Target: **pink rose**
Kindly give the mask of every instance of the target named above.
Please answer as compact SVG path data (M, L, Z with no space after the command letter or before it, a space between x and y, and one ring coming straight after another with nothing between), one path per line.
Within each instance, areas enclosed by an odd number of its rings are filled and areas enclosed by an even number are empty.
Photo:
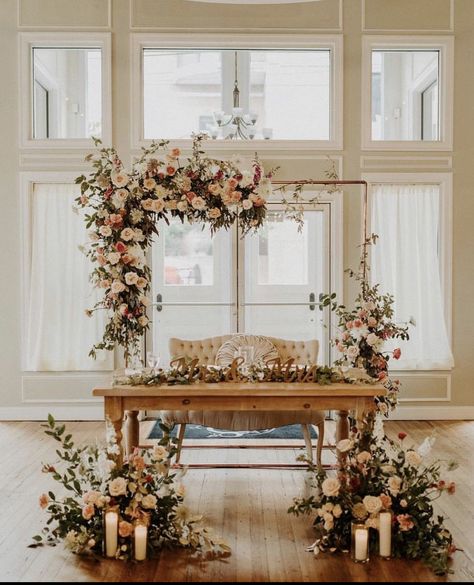
M254 200L254 206L257 207L261 207L265 205L266 201L266 200L259 196Z
M99 253L96 257L97 261L100 265L101 266L105 266L103 265L107 264L107 260L104 255L100 254Z
M48 506L50 499L48 495L43 493L40 497L39 500L39 504L42 509L44 509Z
M166 168L166 172L168 176L173 176L176 172L176 168L174 166L168 165Z
M382 503L384 509L388 509L390 508L392 504L392 500L390 496L385 494L381 494L379 497Z
M229 188L229 189L234 190L237 185L238 185L238 181L234 178L230 178L229 180L228 178L227 184Z
M119 522L119 526L118 531L119 529L119 534L122 538L126 538L130 536L132 534L133 530L133 525L130 523L123 520Z
M179 148L173 148L170 153L170 156L174 158L176 158L180 156L181 152Z
M127 251L127 246L122 242L120 241L116 243L115 246L116 251L122 254Z
M116 228L121 226L123 222L123 219L122 215L118 214L110 214L108 221L109 224Z
M356 328L361 328L363 324L361 320L359 319L355 319L353 323L355 329Z
M348 321L346 324L346 328L348 329L352 329L354 326L354 325L353 321Z
M196 194L192 191L188 191L190 192L186 193L186 197L189 202L193 202L192 201L196 196Z
M95 513L95 509L93 504L87 504L82 510L82 515L85 520L90 520L94 514Z
M141 456L134 456L132 462L133 467L139 471L142 471L145 467L145 462L143 457Z
M397 522L398 522L400 527L400 531L407 531L411 530L414 526L414 524L409 514L401 514L396 517Z
M398 360L399 359L401 355L401 351L400 348L395 348L397 349L393 350L393 358Z
M375 327L377 324L377 320L373 317L369 317L368 320L368 326L371 327Z

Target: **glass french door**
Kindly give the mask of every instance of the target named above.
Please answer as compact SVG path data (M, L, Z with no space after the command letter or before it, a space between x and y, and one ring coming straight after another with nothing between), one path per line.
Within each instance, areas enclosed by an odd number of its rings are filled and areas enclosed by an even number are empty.
M197 339L240 332L258 334L297 340L319 339L320 345L318 363L329 363L329 332L326 315L320 312L317 306L319 295L330 290L331 276L330 247L330 204L321 204L306 211L301 232L295 222L284 218L281 207L270 205L265 226L256 233L242 238L236 228L211 235L209 229L199 224L181 224L180 220L159 226L160 235L152 250L153 289L154 303L151 317L153 324L150 342L165 366L169 361L168 343L171 337Z

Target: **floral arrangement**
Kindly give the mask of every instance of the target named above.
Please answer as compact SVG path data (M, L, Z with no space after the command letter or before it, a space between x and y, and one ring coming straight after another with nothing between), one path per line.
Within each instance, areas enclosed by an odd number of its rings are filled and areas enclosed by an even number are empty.
M428 437L418 448L406 445L406 433L400 433L396 442L384 435L382 419L378 416L372 433L372 425L367 425L360 431L355 430L350 437L339 442L337 448L344 456L336 477L310 464L317 495L295 500L289 511L297 515L303 513L315 513L314 524L320 536L312 548L316 554L320 551L349 551L351 539L351 520L363 521L370 529L370 545L375 548L377 541L378 515L380 511L391 510L393 514L392 533L392 556L410 559L421 559L438 574L447 573L449 556L456 550L451 533L443 526L443 518L435 515L432 502L444 493L454 494L456 484L441 479L441 461L428 463L427 458L434 441L433 437ZM446 466L449 472L457 466L449 461Z
M348 372L343 372L341 368L312 365L293 365L294 359L289 360L282 365L279 359L273 364L256 363L241 367L238 358L228 366L218 366L199 364L197 359L181 358L173 361L169 369L160 368L156 370L140 370L133 374L114 377L114 383L118 385L186 385L200 382L209 384L235 381L252 383L267 382L285 382L316 383L324 385L334 383L353 383L360 381L367 383L373 383L376 381L365 378L358 378L355 371L353 376Z
M201 148L204 135L196 135L193 140L192 157L182 162L179 148L169 148L166 141L157 142L146 148L130 170L126 171L114 148L100 148L97 155L89 154L86 158L95 169L88 177L81 175L75 181L80 185L81 195L76 199L77 207L84 210L90 241L83 251L96 264L91 276L92 285L103 290L103 299L86 312L89 316L97 309L109 309L110 315L102 340L91 349L90 356L95 357L97 350L113 350L116 344L124 348L126 360L138 350L138 343L150 324L146 312L149 303L150 269L146 264L145 254L154 235L158 234L157 221L163 219L168 222L173 217L192 222L198 221L207 223L212 231L222 228L228 228L236 221L245 233L262 225L266 213L266 200L271 193L270 175L265 175L259 160L254 160L250 170L241 170L232 162L206 158ZM102 143L95 139L96 147Z
M366 242L361 260L361 266L358 274L349 269L349 274L361 283L360 291L355 300L353 308L349 309L344 305L337 303L335 293L328 295L323 295L320 300L320 308L330 307L336 316L338 332L336 336L331 342L341 355L334 363L340 366L358 368L365 372L370 377L384 384L387 390L387 394L376 398L378 409L385 415L397 405L400 381L389 378L388 373L389 362L391 358L398 360L401 356L401 350L397 348L391 351L384 351L384 345L387 340L394 339L409 340L408 325L398 325L393 320L394 313L393 309L394 297L390 294L384 294L380 293L378 284L371 286L366 282L367 262L367 245L376 242L377 236L373 234Z
M220 554L229 552L229 547L220 540L212 536L211 531L202 524L202 517L192 515L184 503L184 486L178 482L177 474L171 472L170 461L176 451L173 440L169 436L169 430L163 424L164 438L152 449L137 450L121 465L118 461L119 448L116 442L113 427L109 428L107 447L88 446L75 448L70 434L65 434L65 426L57 424L50 414L45 433L61 444L56 452L63 465L63 470L49 464L43 465L43 471L50 474L62 487L66 495L60 498L51 491L40 496L40 505L49 515L47 523L41 534L34 536L32 547L44 545L54 545L63 540L66 546L75 553L101 555L104 544L103 515L108 508L117 509L119 513L117 558L124 560L132 558L132 536L135 522L142 522L148 525L148 550L151 555L164 547L183 547L203 554L207 553Z

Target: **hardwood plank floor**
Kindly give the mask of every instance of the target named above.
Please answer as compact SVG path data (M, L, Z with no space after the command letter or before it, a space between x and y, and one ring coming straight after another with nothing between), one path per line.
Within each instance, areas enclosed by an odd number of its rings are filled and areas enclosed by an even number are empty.
M38 505L38 495L52 487L51 479L40 472L42 462L55 462L54 442L43 434L38 422L0 423L0 440L2 445L3 461L0 481L0 581L45 582L95 581L168 582L206 581L217 582L315 582L345 582L358 581L415 582L438 581L470 582L474 580L474 422L450 421L446 422L391 422L386 425L388 433L395 434L402 430L410 434L406 441L419 442L434 430L438 433L433 456L459 461L460 467L448 478L457 482L457 494L439 499L439 510L446 518L458 546L464 550L456 554L453 566L455 574L438 579L419 562L384 561L374 558L366 565L356 565L345 555L315 557L304 550L314 539L310 518L296 518L286 513L294 497L306 493L305 472L301 470L259 469L190 469L184 479L189 506L193 511L204 513L216 533L223 535L232 547L232 556L218 561L195 560L184 552L164 551L158 559L135 565L112 561L94 562L73 555L62 548L27 549L31 536L39 531L44 516ZM292 463L299 450L297 446L292 450L272 449L267 449L184 449L182 462L241 462ZM103 439L103 423L69 422L68 427L78 443ZM151 423L143 423L141 431L146 434ZM323 457L328 462L333 455L326 450Z

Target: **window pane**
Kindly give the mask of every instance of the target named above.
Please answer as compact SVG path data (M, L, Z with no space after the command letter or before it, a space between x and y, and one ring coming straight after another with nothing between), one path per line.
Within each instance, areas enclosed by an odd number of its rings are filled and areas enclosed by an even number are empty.
M439 67L439 50L374 50L372 54L372 140L439 140L439 114L438 89Z
M328 140L330 136L330 97L331 59L329 50L315 50L313 51L254 51L250 53L250 110L258 114L257 126L261 128L271 128L273 139L297 139Z
M93 135L100 138L102 109L101 50L97 48L33 48L34 89L33 100L33 137L37 139L51 138L60 139L87 138Z
M222 109L222 60L220 51L196 51L145 49L143 53L144 127L144 138L189 138L193 132L204 131L213 123L213 112Z
M202 225L196 224L183 224L178 220L174 220L167 229L163 230L164 240L164 285L212 285L214 268L213 247L213 239L208 228L202 229Z
M308 284L308 238L307 221L304 222L303 232L299 232L295 221L281 219L277 213L269 213L267 221L258 234L259 239L258 248L259 252L258 263L258 284L269 285L303 285Z
M87 242L87 234L83 217L72 213L71 206L78 193L78 186L67 184L35 184L30 207L31 222L29 263L27 269L25 330L26 336L26 369L32 371L108 370L113 368L113 356L111 352L99 353L96 361L88 356L89 349L102 338L106 317L106 311L95 311L92 317L86 316L85 309L93 307L100 297L99 291L90 287L89 276L91 269L90 260L77 248Z

